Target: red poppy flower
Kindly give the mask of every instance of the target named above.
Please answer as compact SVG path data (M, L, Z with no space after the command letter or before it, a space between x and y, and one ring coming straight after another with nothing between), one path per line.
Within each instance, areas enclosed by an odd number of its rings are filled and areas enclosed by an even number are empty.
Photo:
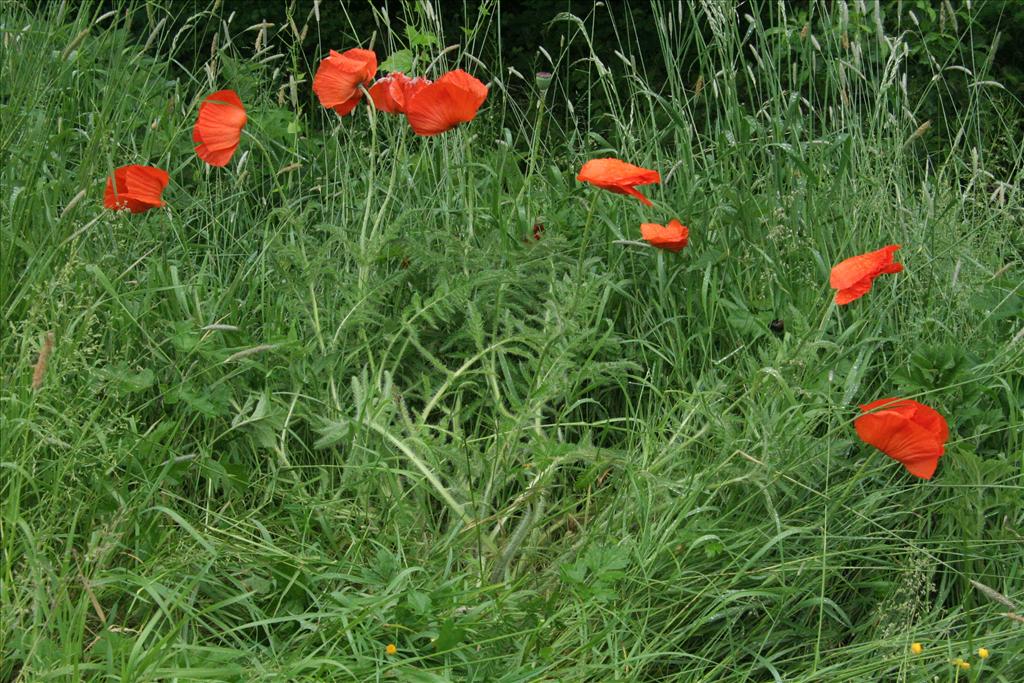
M881 450L890 457L900 462L912 475L929 480L934 474L939 459L943 454L949 431L947 422L937 411L914 400L906 399L886 398L859 407L865 414L858 417L854 423L858 436L867 443Z
M163 206L162 193L169 180L168 172L158 168L138 165L128 165L115 169L113 177L108 177L104 197L104 207L117 210L127 208L134 214Z
M359 85L369 85L377 70L377 61L375 53L371 50L354 48L341 53L331 50L329 56L321 61L313 80L313 89L324 107L333 108L341 117L351 113L362 96Z
M659 172L632 165L615 158L601 158L590 160L583 165L577 176L577 180L581 182L588 182L611 192L633 196L648 206L652 206L652 202L634 188L638 185L660 183L661 178Z
M878 250L849 258L834 266L831 272L830 286L838 291L835 298L837 304L844 305L864 295L871 289L874 278L886 273L897 273L903 271L903 265L893 261L893 255L902 245L889 245Z
M676 253L683 249L687 245L689 235L687 227L681 224L679 220L671 219L666 227L659 224L647 223L641 224L641 233L643 238L653 246Z
M389 113L405 113L406 103L417 93L431 83L428 79L420 77L410 78L400 72L394 72L376 81L369 89L369 93L377 110Z
M198 143L195 149L198 156L212 166L221 167L227 165L239 144L242 130L247 122L246 110L236 92L232 90L221 90L210 95L200 104L198 117L193 132L193 141Z
M415 133L422 136L436 135L451 129L460 124L472 121L488 94L488 88L480 81L463 70L458 69L445 74L436 81L420 88L411 95L407 95L405 106L405 114Z

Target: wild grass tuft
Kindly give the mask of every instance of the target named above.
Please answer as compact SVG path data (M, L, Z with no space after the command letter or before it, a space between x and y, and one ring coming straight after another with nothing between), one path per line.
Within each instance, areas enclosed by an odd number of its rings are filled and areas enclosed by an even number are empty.
M820 681L1024 679L1024 481L1024 235L1022 103L974 60L970 8L960 8L953 51L935 56L911 15L921 3L813 2L799 14L786 3L653 3L659 43L638 45L635 26L616 24L616 63L603 63L591 39L595 24L618 20L598 3L589 16L551 12L562 39L537 56L552 86L477 57L500 38L500 6L488 2L461 27L441 25L431 2L406 7L416 31L399 31L385 5L373 36L320 35L320 16L346 10L320 2L283 25L237 25L227 1L190 14L175 2L3 4L0 256L3 386L0 419L0 680ZM325 51L373 44L382 59L400 50L430 77L460 65L492 86L479 119L438 138L416 139L402 122L361 109L344 120L319 107L309 88L316 62L297 45L312 33ZM892 461L858 441L850 425L860 403L896 395L924 400L949 418L952 438L933 481L913 481ZM251 115L239 154L225 170L196 161L190 135L198 101L218 87L237 89ZM654 210L572 180L584 159L611 154L663 172ZM102 209L103 181L117 165L154 164L171 172L166 209L135 215ZM869 297L838 309L826 282L834 262L894 242L906 272L877 282ZM691 244L677 256L639 246L639 222L676 218L690 226ZM908 60L927 53L935 71L928 85L907 81Z

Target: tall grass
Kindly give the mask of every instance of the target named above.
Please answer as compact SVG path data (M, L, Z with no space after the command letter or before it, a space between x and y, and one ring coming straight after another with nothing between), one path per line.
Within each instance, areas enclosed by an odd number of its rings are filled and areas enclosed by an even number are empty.
M2 462L0 676L3 680L818 681L1020 680L1024 672L1024 505L1024 381L1021 103L991 80L984 65L935 60L933 86L948 114L929 131L903 77L916 36L909 5L892 35L879 18L889 3L812 3L806 17L781 4L702 3L654 4L660 43L638 46L632 26L617 26L619 63L602 63L589 38L606 13L552 15L565 39L537 58L555 77L545 94L526 76L474 57L500 36L500 5L467 17L467 31L439 24L429 2L407 11L436 42L410 46L385 9L373 40L381 58L411 46L420 73L462 66L492 84L479 119L436 139L416 139L402 122L361 109L344 120L319 107L308 88L313 64L295 46L302 31L319 31L315 12L281 26L235 26L228 2L188 16L145 2L105 12L93 3L4 4L2 79ZM953 435L935 480L919 482L853 435L856 404L894 395L919 398L949 417ZM224 170L196 161L189 138L198 100L221 86L238 90L251 115L239 156ZM832 305L827 272L841 258L896 242L907 269L849 308ZM167 209L136 216L101 209L102 179L122 163L155 164L171 172ZM574 183L580 162L610 153L663 172L654 209ZM691 226L692 244L677 257L638 245L638 223L674 217ZM175 59L199 30L214 25L217 38L193 69ZM970 79L968 101L942 100L945 79ZM319 36L324 51L370 44L371 37ZM657 84L646 76L659 59L669 77ZM969 22L964 22L962 55L974 54ZM588 78L582 99L569 87Z

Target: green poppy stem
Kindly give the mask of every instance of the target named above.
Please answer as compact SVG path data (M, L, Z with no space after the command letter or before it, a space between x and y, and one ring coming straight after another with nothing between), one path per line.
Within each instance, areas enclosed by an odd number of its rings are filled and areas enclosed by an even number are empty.
M591 201L583 231L583 238L580 251L578 266L577 277L581 276L583 272L583 265L586 259L586 255L590 240L590 231L599 197L599 194L595 192Z
M369 265L368 242L372 200L375 188L376 174L379 155L377 147L377 111L372 99L364 86L358 86L369 103L367 109L370 123L371 137L368 169L367 190L364 205L364 210L360 233L359 248L358 283L360 292L364 292L369 275Z
M527 208L527 219L532 220L532 202L529 201L531 196L528 192L536 167L539 154L540 137L545 109L545 91L542 90L537 101L537 109L526 174L521 189L517 196L514 206L521 206L525 197L528 203Z

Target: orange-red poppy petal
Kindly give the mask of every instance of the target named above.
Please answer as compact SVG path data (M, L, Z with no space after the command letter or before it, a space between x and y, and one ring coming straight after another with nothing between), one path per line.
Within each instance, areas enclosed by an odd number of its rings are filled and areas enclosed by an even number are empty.
M914 459L905 459L901 461L906 470L911 474L922 479L931 479L937 469L939 456L933 457L928 456Z
M893 263L893 253L900 248L900 245L889 245L881 249L845 259L832 268L830 279L830 287L837 289L844 289L850 287L864 278L879 275L888 265L902 265Z
M104 197L104 207L112 209L128 208L132 213L138 213L157 207L163 206L162 193L169 181L169 174L160 168L136 165L129 165L115 169L113 176L108 177Z
M622 187L607 187L603 188L616 193L623 194L634 197L647 206L654 206L650 199L637 190L632 186L624 186Z
M865 413L886 410L896 412L902 415L908 419L914 414L914 402L907 399L903 399L892 397L877 400L870 403L861 405L860 410Z
M942 415L932 408L926 405L914 402L914 412L911 418L913 422L934 435L938 441L944 444L949 435L949 430L948 423Z
M321 61L313 80L313 89L324 107L332 108L342 116L352 112L362 95L359 85L369 85L377 69L377 61L375 53L371 50L354 48L342 53L331 50L329 56Z
M341 56L332 50L331 56L321 61L313 80L312 88L322 105L327 108L331 108L352 98L358 90L358 85L361 80L358 73L349 72L342 70L333 58Z
M661 178L659 172L630 164L615 158L596 158L588 161L582 166L577 176L577 180L594 184L621 185L640 185L660 183Z
M861 406L864 413L855 420L855 429L862 440L884 452L888 456L902 463L907 470L916 476L927 479L933 475L939 459L944 453L945 443L948 437L948 425L943 417L934 409L912 400L902 400L889 398Z
M875 251L848 258L835 265L830 274L830 286L837 290L836 303L842 305L850 302L866 294L871 288L874 278L887 273L897 273L903 271L903 265L893 261L893 253L902 247L894 244Z
M456 69L441 76L435 83L451 86L460 89L466 93L464 106L470 107L475 111L485 100L488 94L488 88L478 79L461 69Z
M247 122L247 114L237 93L231 90L222 90L209 95L200 105L197 120L193 130L193 141L197 143L196 150L198 156L212 166L226 166L240 143L241 133Z
M432 83L430 80L422 77L408 78L396 79L391 85L391 95L399 111L404 113L408 102L424 88Z
M340 103L331 108L340 116L346 116L353 111L361 99L362 95L361 92L348 100Z
M193 132L193 140L215 150L222 150L238 146L241 133L247 122L246 111L236 93L230 90L222 90L208 96L199 106L199 114Z
M162 205L162 193L170 181L168 172L160 168L136 165L127 166L126 180L133 194L139 197L148 198L157 206Z
M229 89L225 89L216 92L208 96L205 101L220 104L225 104L233 106L244 111L244 106L239 96L234 90Z
M354 98L358 98L362 94L358 87L362 80L359 74L345 72L330 66L325 59L314 77L313 88L323 106L327 108L333 108Z
M430 136L440 134L462 123L466 123L473 120L488 94L488 88L476 78L461 70L455 70L446 74L433 83L422 85L412 85L413 90L405 93L405 114L415 133L422 136Z
M234 148L230 148L222 150L213 150L206 146L201 144L196 147L196 152L199 157L211 166L218 167L223 167L228 164L235 150Z
M650 223L641 223L641 236L653 246L677 253L687 245L689 234L688 228L676 219L672 219L666 226Z
M432 82L420 77L411 78L400 72L394 72L375 82L369 89L369 93L377 110L387 113L405 113L407 101Z
M400 113L398 107L392 95L392 86L394 79L392 74L376 81L368 90L370 96L377 110L386 113Z
M936 464L944 449L943 445L936 435L909 420L898 413L889 411L880 412L861 416L855 422L856 431L862 440L884 452L888 456L900 462L913 473L922 476L918 472L928 469L928 463ZM936 467L931 466L931 473Z
M111 209L117 209L126 207L127 192L126 173L127 167L121 167L114 170L113 176L108 176L104 196L104 207Z
M836 304L841 305L847 304L863 296L872 288L873 282L873 278L868 277L855 283L851 286L837 291L835 298Z
M633 165L615 158L600 158L587 161L581 168L577 176L577 181L590 183L609 191L635 197L647 205L652 205L649 199L634 188L638 185L642 185L660 183L661 178L659 172Z

